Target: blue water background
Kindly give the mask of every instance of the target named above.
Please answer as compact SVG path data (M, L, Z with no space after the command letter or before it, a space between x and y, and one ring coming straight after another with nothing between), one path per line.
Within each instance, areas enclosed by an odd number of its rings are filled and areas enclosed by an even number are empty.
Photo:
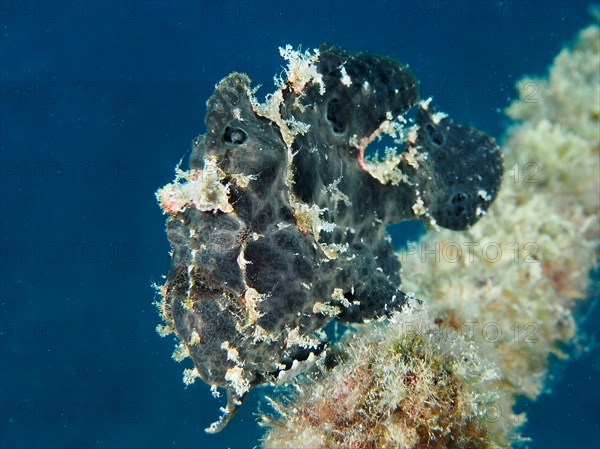
M273 75L283 70L277 47L287 44L309 50L324 41L346 48L386 54L408 63L423 84L423 97L433 93L437 106L457 120L481 127L500 139L509 122L501 112L515 96L514 84L523 74L544 74L554 55L590 21L587 2L571 1L526 2L414 2L406 1L236 2L196 1L59 2L2 2L0 62L2 89L0 127L1 175L1 275L0 446L4 448L251 448L261 435L253 414L266 389L255 389L239 414L221 434L210 436L202 430L217 417L219 404L201 381L185 389L180 374L191 362L176 363L170 358L174 345L173 337L159 338L154 329L159 319L152 302L156 297L151 285L167 272L170 259L162 215L153 196L156 188L172 180L176 163L189 152L191 139L204 131L205 102L215 83L234 70L248 73L263 95L273 90ZM599 446L599 353L597 347L566 366L558 364L552 395L518 405L531 416L524 433L533 438L530 448L594 448ZM593 310L586 326L587 335L598 335L598 312ZM394 239L399 242L415 231L395 226Z

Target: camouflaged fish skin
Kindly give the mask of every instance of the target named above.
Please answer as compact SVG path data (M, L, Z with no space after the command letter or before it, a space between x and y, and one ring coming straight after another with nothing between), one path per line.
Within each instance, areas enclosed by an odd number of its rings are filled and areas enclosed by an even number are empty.
M384 226L405 219L424 219L450 229L464 229L475 223L496 197L502 173L501 152L491 137L476 129L455 123L443 114L436 114L429 102L419 102L418 81L405 66L387 57L345 51L323 44L314 64L319 76L299 89L288 80L280 87L279 119L257 111L248 76L234 72L219 83L207 104L206 133L195 140L189 166L207 176L209 168L219 173L207 199L226 193L225 205L208 211L191 206L172 210L167 221L167 235L172 247L172 264L164 286L161 308L167 327L179 336L182 351L193 359L197 375L213 387L225 387L229 398L222 418L207 431L220 431L239 407L251 387L266 382L275 382L287 369L298 367L296 362L314 358L326 346L325 336L318 332L334 318L346 322L359 322L384 316L404 305L407 296L400 290L400 266ZM415 158L400 158L393 170L401 174L401 181L384 183L371 174L363 156L365 147L391 119L402 115L416 105L416 137L406 139L404 151L419 155ZM299 124L307 125L293 133L291 140L289 130Z

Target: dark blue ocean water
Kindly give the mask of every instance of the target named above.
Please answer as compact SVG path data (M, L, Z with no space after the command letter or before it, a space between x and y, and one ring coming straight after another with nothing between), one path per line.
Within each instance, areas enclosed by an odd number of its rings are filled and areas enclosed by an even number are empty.
M574 1L384 1L172 1L58 1L44 2L1 1L0 39L1 269L0 447L7 448L251 448L261 435L252 415L264 390L255 390L227 430L212 437L202 431L217 416L218 404L201 381L185 389L180 377L184 366L171 360L173 338L160 339L154 330L158 321L151 284L159 281L169 268L169 248L154 191L172 179L174 166L188 152L192 138L204 131L205 102L215 83L232 71L247 72L264 94L272 90L272 77L283 69L277 48L287 43L307 49L326 41L345 48L386 54L408 63L422 82L423 97L432 94L439 108L460 121L471 123L501 139L508 122L501 111L515 97L514 83L524 74L543 74L556 53L589 21L588 2ZM597 344L593 348L568 365L558 363L551 396L518 405L531 416L523 433L533 438L530 448L599 448L599 354ZM586 326L587 336L598 336L598 310L592 311ZM394 228L397 243L408 236L403 228Z

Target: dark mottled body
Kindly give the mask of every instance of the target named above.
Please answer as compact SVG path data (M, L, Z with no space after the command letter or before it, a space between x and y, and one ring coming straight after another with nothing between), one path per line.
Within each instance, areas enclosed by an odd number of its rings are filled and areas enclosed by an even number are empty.
M489 136L470 127L458 125L445 116L436 115L426 102L418 105L416 138L407 139L407 149L415 150L419 160L399 159L394 169L403 176L401 181L385 183L371 174L363 159L364 148L389 120L403 114L419 102L417 79L402 65L386 57L344 51L323 45L314 65L319 76L298 89L289 79L281 88L276 117L258 109L250 93L250 81L245 75L233 74L221 81L207 105L206 134L196 139L190 163L192 169L206 169L204 161L212 157L217 162L232 210L227 212L188 207L168 218L167 231L174 256L164 289L163 314L168 326L176 332L186 353L190 355L201 379L214 386L225 386L229 402L223 419L210 430L218 430L226 424L251 386L276 379L279 374L325 346L318 333L333 317L351 323L381 317L400 307L406 300L400 289L399 264L385 230L387 224L406 219L423 218L452 229L463 229L473 224L495 198L501 179L500 150ZM293 124L310 124L287 140Z

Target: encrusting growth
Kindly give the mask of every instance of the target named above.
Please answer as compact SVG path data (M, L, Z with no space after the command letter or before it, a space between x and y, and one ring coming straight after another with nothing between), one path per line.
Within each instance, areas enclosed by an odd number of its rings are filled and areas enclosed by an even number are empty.
M445 322L479 323L473 335L478 344L501 369L506 388L514 394L534 398L540 394L546 377L548 354L566 358L563 344L576 337L576 327L573 310L577 302L588 298L589 273L596 263L599 248L600 168L600 28L594 25L582 31L572 48L563 50L556 58L547 79L524 79L518 83L520 98L507 109L508 115L520 122L510 129L505 144L506 176L496 202L475 227L460 233L442 232L425 236L420 243L421 247L438 248L438 254L424 259L419 251L406 251L400 256L405 272L403 287L415 291L423 298L429 298L430 312ZM486 335L482 327L493 322L493 335ZM467 251L468 241L479 245L471 252ZM530 98L532 84L536 89L535 98Z
M448 333L436 326L424 310L414 301L405 306L401 313L395 313L386 324L375 322L366 325L358 332L348 333L339 343L338 364L332 368L322 366L320 371L297 379L287 395L271 401L272 413L263 416L262 424L270 427L263 443L265 449L336 448L385 449L419 448L440 449L464 448L470 449L499 447L506 431L499 421L497 407L499 395L494 382L500 375L495 366L478 355L473 344L458 333Z

